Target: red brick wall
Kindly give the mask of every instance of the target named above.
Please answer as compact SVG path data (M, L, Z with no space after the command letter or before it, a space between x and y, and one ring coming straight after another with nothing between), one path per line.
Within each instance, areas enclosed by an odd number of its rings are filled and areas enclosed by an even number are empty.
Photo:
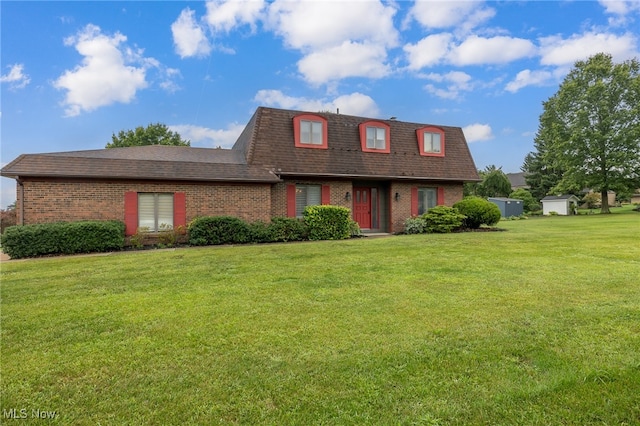
M187 222L199 216L230 215L250 221L260 220L267 221L271 218L271 184L221 184L217 183L195 184L176 182L157 183L153 182L89 181L49 181L29 179L24 181L24 200L19 200L16 206L20 209L24 203L24 224L43 223L61 221L92 220L124 220L124 195L126 191L145 192L185 192Z
M463 196L463 185L458 183L451 183L429 184L410 182L412 183L392 182L390 190L391 204L391 216L392 232L401 232L404 228L404 221L411 216L411 188L416 187L440 187L444 188L444 205L451 206L458 201L462 200ZM395 200L395 193L399 193L399 201Z
M271 191L271 217L287 217L287 193L286 189L288 184L301 184L328 185L330 188L330 204L333 205L345 207L351 210L352 206L352 201L346 201L346 192L352 193L352 181L346 181L311 180L301 180L285 180L284 182L273 185Z

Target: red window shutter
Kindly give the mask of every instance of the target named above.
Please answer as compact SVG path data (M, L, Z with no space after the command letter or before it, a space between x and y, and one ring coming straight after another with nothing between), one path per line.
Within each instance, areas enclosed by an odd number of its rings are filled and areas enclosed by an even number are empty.
M413 216L417 216L418 214L418 188L416 187L412 187L411 190L411 215Z
M442 187L438 187L437 190L437 205L444 205L445 201L444 192L444 188Z
M186 194L183 192L175 192L174 195L174 221L173 225L175 229L180 226L186 226Z
M290 217L296 217L296 186L292 184L288 185L287 186L287 216Z
M330 186L328 185L323 185L321 188L321 204L323 205L327 205L331 204L330 197Z
M124 203L124 213L125 231L125 235L128 236L135 234L137 230L138 224L138 196L137 192L130 191L132 192L125 192Z

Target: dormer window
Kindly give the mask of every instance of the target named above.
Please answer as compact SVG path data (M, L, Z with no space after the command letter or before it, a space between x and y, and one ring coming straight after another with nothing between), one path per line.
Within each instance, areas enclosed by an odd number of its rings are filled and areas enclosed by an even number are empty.
M310 114L303 114L293 118L294 130L295 146L302 148L312 148L327 149L328 145L327 128L327 120L321 116Z
M367 152L390 153L390 126L386 123L375 121L367 121L359 125L362 152Z
M426 127L416 130L420 154L424 156L445 156L445 142L444 131L435 127Z

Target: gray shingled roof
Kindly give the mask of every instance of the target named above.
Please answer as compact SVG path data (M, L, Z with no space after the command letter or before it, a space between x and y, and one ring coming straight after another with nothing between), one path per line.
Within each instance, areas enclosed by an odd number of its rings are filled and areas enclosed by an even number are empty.
M328 120L328 149L294 148L293 117L304 112L261 107L256 111L232 149L218 149L153 145L148 146L22 155L4 167L0 174L7 177L31 176L48 177L174 180L272 182L280 182L280 176L301 176L342 177L368 179L395 179L477 181L479 176L460 127L439 126L445 133L445 157L425 157L419 155L416 130L429 124L410 123L392 120L381 120L390 126L390 154L362 152L358 125L370 118L327 113L318 113Z

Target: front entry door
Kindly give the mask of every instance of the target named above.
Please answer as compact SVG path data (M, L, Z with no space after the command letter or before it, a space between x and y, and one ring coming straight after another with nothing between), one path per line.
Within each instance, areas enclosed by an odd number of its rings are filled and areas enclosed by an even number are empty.
M357 222L361 229L371 229L371 188L355 187L353 188L354 196L353 210L354 212L354 220Z

